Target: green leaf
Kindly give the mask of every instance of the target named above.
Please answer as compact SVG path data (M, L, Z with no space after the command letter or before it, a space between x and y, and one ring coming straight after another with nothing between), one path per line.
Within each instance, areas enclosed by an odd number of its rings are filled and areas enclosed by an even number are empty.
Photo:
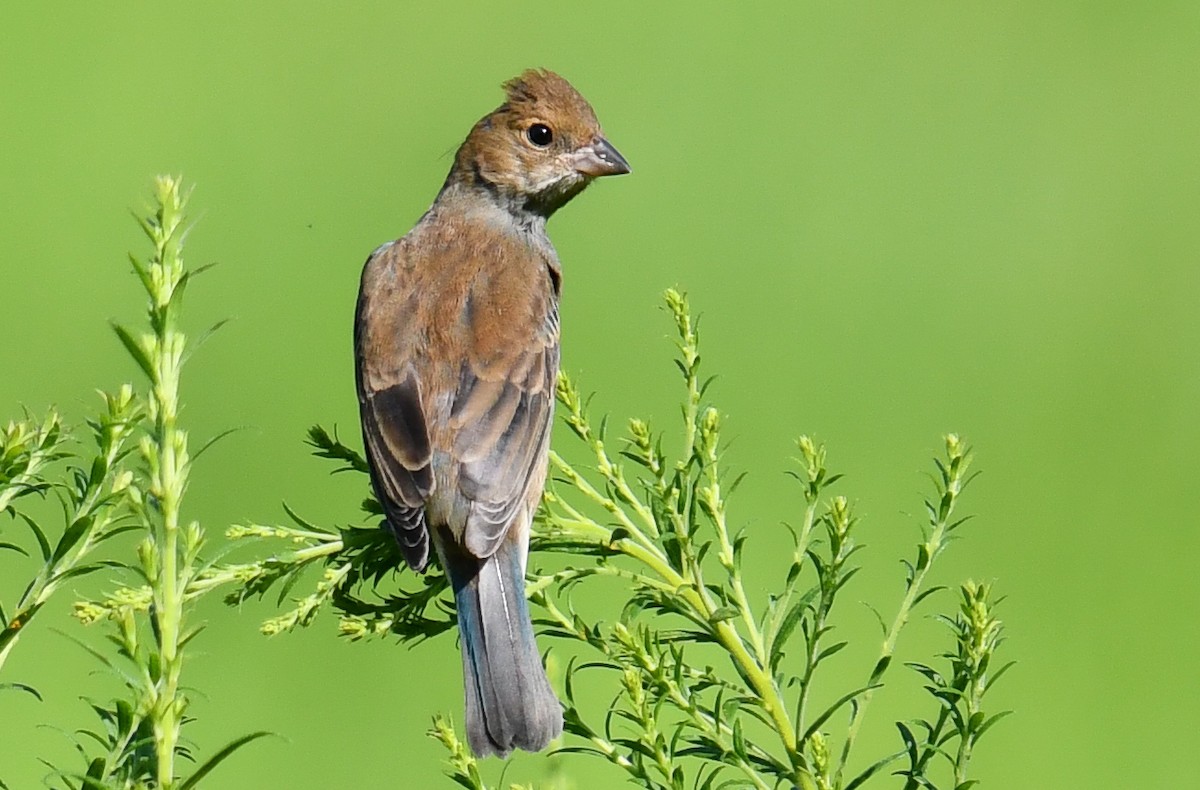
M122 326L114 322L111 326L126 349L135 362L149 380L154 381L155 377L153 366L146 352L132 335Z
M810 724L808 728L800 739L801 742L806 741L839 709L847 703L868 692L880 687L880 683L863 687L842 696L830 706Z
M877 761L871 765L853 779L845 786L845 790L855 790L864 783L877 772L905 755L906 750L900 750Z
M737 617L738 612L734 608L723 606L718 608L712 613L708 619L710 623L715 624Z
M258 731L241 737L229 743L201 765L193 775L178 785L178 790L193 790L199 782L203 778L233 753L250 742L274 734L266 731Z
M924 600L928 597L947 588L946 586L942 585L933 586L923 591L914 598L912 608L913 609Z
M773 673L783 656L784 649L788 640L801 620L804 612L818 592L818 588L814 586L790 607L780 623L777 632L770 642L769 663L770 669Z
M134 711L129 701L117 699L115 703L115 707L117 731L121 733L131 732L134 719Z
M895 722L905 746L904 753L908 754L911 768L916 768L919 762L919 748L916 736L905 722Z
M866 602L862 603L872 614L875 618L880 628L881 633L886 637L889 627L886 621L877 608Z
M28 552L18 545L10 542L0 542L0 550L7 550L14 551L22 555L27 557L29 556Z
M283 574L284 582L278 594L276 602L276 606L282 606L285 601L292 590L301 578L304 567L305 566L301 565L287 571Z
M52 629L57 633L73 642L98 660L125 683L131 689L141 688L141 679L120 668L109 659L104 653L70 634L58 629Z
M106 760L102 757L97 757L91 761L87 775L87 778L102 779L106 765ZM102 741L101 745L104 745Z
M989 718L975 731L974 736L976 741L980 740L985 733L997 722L1013 713L1014 712L1010 710L997 713Z
M747 758L747 748L740 718L734 721L733 734L733 747L735 754L744 760Z
M186 363L196 351L200 349L206 342L230 320L228 318L219 321L207 329L189 343L187 349L183 355L182 362ZM191 274L195 275L200 270L196 270Z
M1017 663L1014 661L1010 661L993 674L988 682L987 687L989 691L994 688L998 680L1004 675Z
M72 567L52 577L52 581L59 582L69 579L88 575L104 568L111 568L124 569L128 567L125 564L118 561L108 560L103 560Z
M210 448L218 442L231 435L245 429L244 425L243 427L231 428L220 432L206 441L197 451L192 454L191 460L194 462Z
M816 659L815 663L819 663L829 657L835 654L847 646L848 642L846 641L842 641L826 648L819 653Z
M114 786L107 782L100 781L90 776L75 776L81 781L80 790L114 790Z
M44 561L49 562L52 555L52 551L48 540L45 534L38 524L29 516L18 511L17 515L27 524L37 540Z
M891 662L892 656L888 655L880 658L873 669L871 677L871 682L875 682L885 673Z
M144 287L148 291L152 289L153 285L147 268L145 264L133 254L129 252L128 257ZM139 224L143 221L139 218Z
M328 533L328 530L323 529L315 525L303 518L285 502L281 503L284 510L287 514L297 525L303 529L315 532Z
M30 694L39 701L43 701L42 697L36 689L23 683L11 682L0 683L0 691L11 690L21 691Z

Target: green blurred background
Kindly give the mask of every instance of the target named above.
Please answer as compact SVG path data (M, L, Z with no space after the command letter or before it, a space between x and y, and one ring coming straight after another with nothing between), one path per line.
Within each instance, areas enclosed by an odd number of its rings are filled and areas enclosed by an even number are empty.
M866 568L848 595L893 612L903 577L896 559L915 543L929 460L949 429L969 438L983 473L963 502L976 517L936 571L937 582L996 579L1016 666L990 702L1017 711L979 747L976 775L990 788L1194 787L1192 725L1197 707L1197 484L1200 311L1200 7L1191 2L657 4L611 0L603 4L212 3L188 4L3 3L0 25L0 415L57 404L77 421L97 402L90 393L136 376L106 322L140 320L141 300L124 255L146 247L127 211L141 207L156 172L181 172L197 185L190 263L220 263L188 292L191 327L233 318L187 369L185 418L197 440L243 425L196 467L188 508L216 534L232 522L281 519L281 499L324 524L354 519L362 479L330 478L300 443L306 426L320 420L357 439L349 333L360 265L370 249L405 232L435 195L457 144L477 118L500 102L499 82L535 64L561 71L589 98L635 174L596 185L550 225L565 266L564 367L598 395L595 410L671 424L678 414L660 290L677 284L701 313L706 366L721 376L711 393L728 417L729 464L750 474L733 505L735 521L759 537L760 578L774 584L780 521L796 517L800 492L784 475L797 433L820 436L861 516ZM239 733L266 728L286 735L239 752L210 783L223 788L443 787L440 747L421 735L434 711L462 713L457 648L449 636L410 651L385 642L354 646L336 639L331 617L304 633L267 640L256 632L265 606L234 613L212 604L198 615L210 624L194 648L185 681L200 691L187 732L207 755ZM44 758L64 765L76 758L57 728L92 724L81 696L113 693L93 660L49 627L75 632L66 591L16 649L2 679L37 685L46 702L11 693L0 698L0 775L16 790L40 786ZM864 758L896 744L891 719L922 710L915 681L896 670L907 689L881 696L867 723ZM848 687L865 678L878 643L865 607L846 606L843 631L858 642L837 664ZM942 632L924 618L901 640L901 659L919 659L941 648ZM586 760L573 777L577 788L616 787L622 777ZM539 762L523 757L507 778L538 777ZM0 595L9 601L18 582L5 558Z

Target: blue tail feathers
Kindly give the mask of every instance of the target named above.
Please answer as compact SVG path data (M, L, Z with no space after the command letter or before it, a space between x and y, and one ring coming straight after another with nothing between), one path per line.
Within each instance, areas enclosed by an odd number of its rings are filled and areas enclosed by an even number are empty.
M543 750L562 730L562 708L550 686L536 644L526 600L520 548L505 539L490 558L481 561L460 551L442 551L454 592L460 633L466 702L466 724L469 745L476 756L506 755L515 748L531 751Z

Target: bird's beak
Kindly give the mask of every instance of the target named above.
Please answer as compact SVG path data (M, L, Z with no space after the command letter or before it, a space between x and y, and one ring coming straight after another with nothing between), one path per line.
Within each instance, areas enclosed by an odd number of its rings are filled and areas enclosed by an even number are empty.
M623 156L604 138L600 138L592 144L579 149L573 154L573 166L577 172L590 177L596 177L626 174L631 172L631 168Z

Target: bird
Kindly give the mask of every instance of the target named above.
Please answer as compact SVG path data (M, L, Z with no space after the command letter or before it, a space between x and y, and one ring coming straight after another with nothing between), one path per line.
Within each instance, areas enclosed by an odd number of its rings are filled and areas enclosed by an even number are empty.
M531 69L504 83L505 101L475 124L457 151L450 171L430 208L406 235L373 251L364 266L357 303L354 336L358 402L371 484L404 560L412 570L423 573L435 551L453 591L462 658L467 741L475 756L506 756L514 749L539 752L562 733L564 711L550 684L537 646L524 589L531 524L545 486L560 348L559 302L563 268L545 227L550 217L597 178L631 172L628 162L606 138L592 106L564 77L546 69Z

